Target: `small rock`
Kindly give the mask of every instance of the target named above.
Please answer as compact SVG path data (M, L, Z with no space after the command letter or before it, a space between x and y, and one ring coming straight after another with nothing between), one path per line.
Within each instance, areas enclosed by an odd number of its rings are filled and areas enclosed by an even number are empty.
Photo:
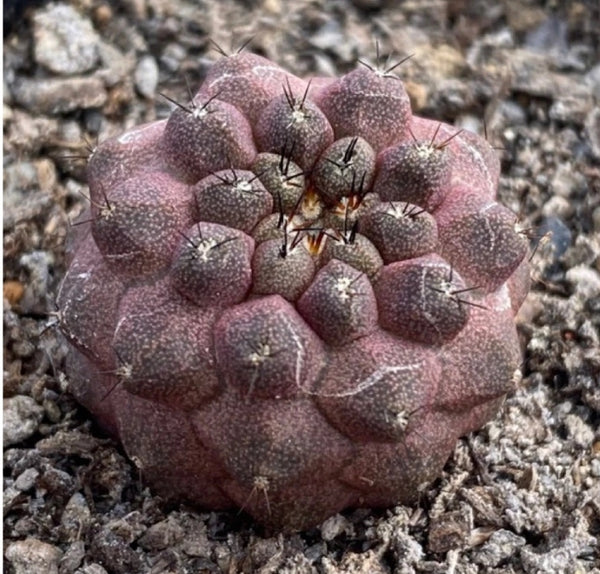
M135 66L135 53L129 53L125 54L114 45L102 42L98 48L102 64L102 67L96 74L104 83L109 88L115 87L120 83L124 81L129 81Z
M70 455L88 456L98 448L100 441L94 437L76 430L66 431L60 430L54 434L43 439L36 444L36 447L42 456L63 455L61 456Z
M30 341L26 340L18 340L13 343L11 348L15 355L21 359L25 359L31 357L35 352L36 348L34 344Z
M346 532L346 533L350 531L352 527L347 518L339 514L337 514L322 522L321 529L322 538L326 541L331 541L339 535Z
M570 414L563 418L564 425L570 439L578 446L583 449L590 449L594 440L594 432L580 417L574 414Z
M356 43L354 39L347 37L343 29L337 21L333 19L327 19L324 23L309 39L310 43L321 51L334 50L343 61L350 61L355 57Z
M584 561L578 558L578 554L590 553L590 558L592 557L593 547L588 544L586 548L586 540L582 538L578 539L573 536L565 540L560 544L553 545L544 552L540 552L528 545L523 546L519 554L520 561L524 572L539 573L554 573L563 572L566 574L575 574L587 572L593 573L595 570L588 570Z
M600 274L592 268L582 264L570 268L566 273L566 279L571 284L575 291L581 298L583 300L589 300L600 295Z
M93 17L94 21L99 28L102 29L109 24L114 17L114 12L112 8L108 3L98 5L94 10L94 14Z
M14 574L58 574L58 565L63 553L56 547L34 538L28 538L14 542L8 546L5 552L5 557L12 564Z
M186 56L186 51L182 46L176 43L169 43L163 50L160 60L162 65L170 72L176 72L179 68L181 63Z
M85 533L89 527L91 514L89 507L85 498L81 492L75 492L70 498L66 505L61 517L61 526L69 540L73 540Z
M207 535L207 530L206 525L195 516L186 514L179 520L184 530L184 538L181 544L182 551L189 556L209 558L211 555L211 545Z
M571 165L565 164L558 165L551 182L551 188L554 194L564 198L567 198L571 196L575 190L584 186L586 181L582 181L581 175Z
M12 153L19 154L26 157L31 157L38 153L41 148L55 141L56 137L58 136L59 126L57 119L45 117L34 117L15 107L12 111L12 116L10 120L5 117L5 141L7 148L12 150ZM5 94L9 91L5 89Z
M6 301L12 306L18 304L22 297L25 289L22 283L18 281L10 280L3 283L3 296Z
M22 255L19 260L20 265L29 272L29 280L26 286L25 293L20 305L23 312L39 312L47 308L49 292L49 286L51 279L51 270L54 265L54 261L52 253L46 251L36 250Z
M322 570L324 574L358 574L362 573L377 574L386 574L390 572L389 567L385 565L379 551L373 550L369 550L363 553L357 554L350 552L346 553L340 561L327 557L323 558L322 563Z
M439 80L436 85L438 89L433 95L430 105L435 109L440 110L440 113L449 116L454 116L470 105L471 97L471 91L468 85L464 81L454 78L448 78Z
M525 47L533 49L542 52L549 52L559 55L566 52L568 48L568 38L567 40L568 29L567 22L556 15L552 15L542 22L536 27L527 33L524 43Z
M549 115L550 119L560 122L567 123L572 123L582 125L585 121L588 114L594 107L594 102L592 97L588 94L576 93L572 95L563 95L556 100L549 109Z
M84 567L83 569L77 570L75 574L108 574L105 568L103 568L100 564L94 563Z
M142 535L138 541L141 546L147 550L162 550L168 547L174 546L180 542L184 536L184 530L174 519L168 518L149 527L146 532Z
M591 99L588 87L581 82L576 82L573 77L563 73L558 73L553 70L553 59L551 55L522 48L518 48L511 51L509 62L513 75L511 88L515 91L522 92L531 96L546 98L550 100L563 100L563 102L580 102L578 105L587 106ZM566 103L562 105L576 105Z
M507 0L504 4L506 15L510 28L518 32L526 32L538 26L546 19L547 15L546 11L541 7L524 3L520 0Z
M22 202L27 191L37 187L37 172L33 163L26 161L22 161L5 167L4 172L4 186L5 194L8 194L8 206L5 202L5 207L13 207Z
M59 3L48 5L45 9L37 11L33 17L34 33L34 56L37 62L57 74L69 75L78 74L91 70L98 63L98 49L99 37L89 20L82 17L75 8L66 4Z
M502 529L493 533L487 541L473 556L475 562L485 567L497 567L500 563L516 553L517 549L525 545L526 542L524 538L515 534L508 530Z
M12 208L17 207L29 198L31 189L42 189L50 194L56 182L56 168L51 160L47 159L42 159L33 162L25 161L20 162L7 166L4 170L4 192L8 197L5 196L5 202L8 201L8 206Z
M43 159L32 162L22 161L6 166L4 172L4 204L5 210L4 214L5 230L11 228L16 222L35 217L50 203L50 195L56 183L57 176L55 167L52 161L48 159ZM42 189L45 193L36 193Z
M516 126L524 124L527 120L527 116L526 112L520 104L513 100L506 100L501 101L494 115L498 115L501 119L498 121L495 117L489 122L488 129L493 130L497 122L503 126Z
M136 89L144 97L150 99L154 97L158 81L159 73L158 66L155 60L152 56L148 55L143 57L142 57L136 68L134 77Z
M571 231L561 218L555 216L551 216L543 219L537 231L540 236L548 235L552 253L551 258L552 262L556 262L564 254L571 244L573 239Z
M596 107L590 111L585 120L585 133L591 148L593 156L600 161L600 107Z
M43 406L46 418L52 423L59 423L62 417L62 412L56 401L48 399L44 399L42 406Z
M84 112L83 121L84 119L85 129L92 135L97 135L101 132L103 124L105 120L104 116L99 110L95 109L89 109Z
M595 232L600 234L600 206L595 208L592 214L592 219L594 227Z
M72 77L68 78L35 79L21 78L12 86L12 94L17 103L33 113L53 115L67 113L79 109L95 108L103 106L107 99L107 95L103 81L97 77Z
M18 395L10 398L4 399L3 408L3 433L4 447L16 444L30 437L36 432L43 417L43 408L39 405L29 396Z
M6 515L10 512L12 508L18 504L22 503L24 496L22 492L13 486L9 486L4 488L3 494L3 498L2 502L3 506L3 514Z
M465 509L445 513L432 519L429 535L428 547L431 552L442 553L461 548L465 546L468 540L473 524L473 519L471 507L465 507Z
M544 217L556 216L564 220L568 220L573 215L574 211L573 202L564 197L557 195L553 195L543 206L541 212Z
M40 491L49 493L54 497L64 499L71 496L75 487L75 480L71 475L64 471L53 467L47 469L39 479L38 484Z
M598 100L600 100L600 64L597 64L585 75L584 80L586 84L590 87L592 95Z
M15 481L14 486L21 491L24 492L30 489L34 486L37 479L39 475L39 471L34 468L29 468L24 471L17 477Z
M71 574L79 567L85 555L85 543L81 540L75 540L67 549L60 563L60 574Z
M142 566L142 559L131 547L128 542L113 532L108 528L101 529L92 541L90 549L93 554L111 573L118 574L135 574L143 571Z

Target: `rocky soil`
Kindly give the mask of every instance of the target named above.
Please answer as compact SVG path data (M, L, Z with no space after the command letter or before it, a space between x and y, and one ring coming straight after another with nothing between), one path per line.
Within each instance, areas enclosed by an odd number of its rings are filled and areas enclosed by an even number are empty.
M25 11L5 2L4 87L4 571L17 574L238 573L567 573L600 572L600 9L596 1L488 0L433 0L429 1L343 0L196 0L74 0L62 3L33 2ZM523 377L498 416L481 431L460 441L440 478L422 496L417 506L379 510L359 509L332 517L316 529L290 536L265 534L245 514L204 512L182 507L167 507L149 491L118 445L100 431L72 398L62 368L65 349L55 328L54 298L65 267L65 243L71 221L86 207L85 160L93 144L139 123L168 116L171 105L160 93L184 102L187 82L196 88L216 57L214 42L227 51L250 39L249 47L301 75L328 75L350 70L358 58L374 58L376 37L384 54L414 55L400 67L416 112L485 134L503 159L500 199L521 216L532 241L533 287L518 319L524 354Z

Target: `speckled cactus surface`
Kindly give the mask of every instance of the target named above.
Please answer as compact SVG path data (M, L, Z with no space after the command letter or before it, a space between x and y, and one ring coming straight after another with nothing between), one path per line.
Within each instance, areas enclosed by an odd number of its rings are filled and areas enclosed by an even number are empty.
M147 124L98 145L87 164L92 211L73 239L71 263L58 296L60 326L70 345L66 369L75 396L116 436L156 493L211 509L242 508L271 529L293 530L309 527L348 507L410 503L438 475L459 437L482 425L496 413L521 361L513 318L528 290L527 242L513 213L495 201L499 172L497 152L480 136L413 115L405 88L394 70L363 64L341 78L300 79L260 56L242 52L216 61L192 101L175 104L168 120Z

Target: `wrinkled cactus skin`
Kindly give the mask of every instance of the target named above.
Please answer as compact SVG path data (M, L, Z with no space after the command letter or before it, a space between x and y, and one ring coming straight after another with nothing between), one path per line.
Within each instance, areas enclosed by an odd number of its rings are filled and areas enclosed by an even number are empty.
M528 290L527 239L519 232L517 217L495 201L500 163L491 145L476 135L414 116L403 83L392 73L362 65L341 78L301 80L260 56L241 52L216 62L192 102L175 107L169 119L141 126L97 146L88 163L91 213L72 240L71 263L58 295L60 325L70 347L66 368L74 395L119 441L156 493L209 509L243 508L268 528L289 531L307 528L348 507L411 503L441 471L459 436L480 427L496 413L521 361L514 318Z

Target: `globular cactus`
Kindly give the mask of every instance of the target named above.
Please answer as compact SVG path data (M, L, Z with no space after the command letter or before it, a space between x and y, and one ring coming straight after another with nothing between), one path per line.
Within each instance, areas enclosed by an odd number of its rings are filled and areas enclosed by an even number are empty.
M66 368L74 395L117 437L156 493L211 509L243 508L267 527L290 530L306 528L347 507L410 503L440 472L459 436L480 427L496 413L521 361L513 318L528 290L527 240L519 231L516 216L495 201L500 162L490 144L474 134L413 115L405 88L393 71L363 65L341 78L301 80L260 56L240 52L216 62L192 102L178 105L167 120L144 125L99 145L88 162L91 214L73 241L72 260L58 296L61 328L71 346Z

